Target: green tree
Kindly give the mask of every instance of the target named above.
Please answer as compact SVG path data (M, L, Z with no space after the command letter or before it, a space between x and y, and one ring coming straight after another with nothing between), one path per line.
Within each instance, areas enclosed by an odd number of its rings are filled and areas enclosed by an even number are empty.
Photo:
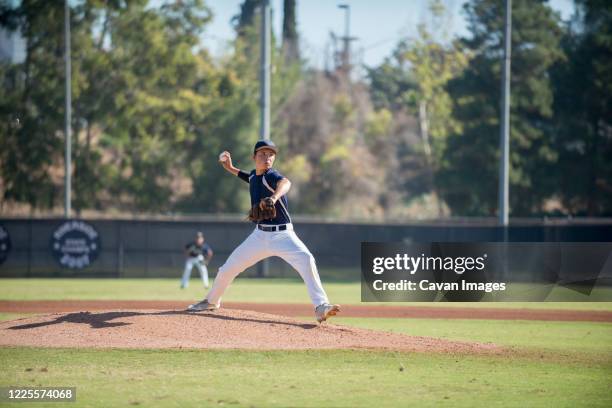
M2 202L20 202L29 204L31 209L50 208L61 194L61 190L57 183L58 175L53 170L53 164L61 160L63 137L64 98L62 93L64 79L63 66L63 4L38 0L25 0L17 6L4 2L0 5L0 25L10 31L18 30L26 40L27 47L25 62L18 64L3 62L0 66L0 76L3 90L0 99L0 176L2 180Z
M383 142L391 152L388 157L391 163L395 162L388 172L394 176L389 178L390 184L386 190L399 192L400 199L382 199L390 210L392 206L399 207L392 210L400 213L403 206L417 197L430 193L432 188L432 178L431 167L423 152L422 145L418 139L418 125L414 119L417 106L415 96L418 92L418 86L415 73L408 59L408 52L411 48L411 39L402 39L398 43L391 56L386 58L380 66L366 69L370 84L369 89L370 96L375 109L379 112L389 111L392 115L392 122L388 124L387 131L376 137L379 143L373 144L370 136L370 149L375 145L379 148ZM404 203L398 203L402 199ZM380 115L375 115L373 119Z
M217 155L222 148L233 148L236 155L251 148L254 138L254 82L247 56L238 53L217 65L200 45L198 37L212 16L201 0L164 3L158 7L151 7L147 1L105 2L93 0L76 4L71 11L73 54L73 116L75 168L74 172L75 208L99 208L138 211L165 211L180 208L186 211L210 211L233 210L237 190L241 186L217 182L213 175L218 172ZM33 208L50 207L57 203L62 188L63 116L63 3L25 1L12 8L2 3L0 15L1 26L21 30L28 43L26 63L0 66L6 96L0 102L3 129L2 174L3 200L29 203ZM177 192L176 184L182 180L188 181L188 192ZM220 190L219 183L231 186Z
M452 101L446 89L447 83L460 74L466 66L469 60L468 55L457 41L446 46L448 39L447 34L442 31L448 26L445 21L449 16L440 1L435 0L430 3L431 24L421 23L418 28L418 37L407 47L405 58L410 63L411 71L416 83L416 87L408 92L408 105L418 118L422 147L428 169L428 184L432 192L438 197L439 191L434 175L440 170L448 136L452 132L457 133L461 131L460 125L452 116ZM443 210L440 206L439 210L440 216Z
M110 24L122 12L120 4L114 2L106 3L95 1L89 1L77 5L71 9L72 115L73 145L73 206L78 213L85 208L103 209L103 204L100 199L110 182L112 170L108 164L103 161L103 150L99 148L99 142L102 123L107 117L114 114L113 94L121 91L114 79L112 53L104 47L104 41L107 36ZM92 34L100 24L101 28L97 36Z
M414 77L407 60L408 40L401 40L394 50L391 57L387 57L380 66L371 68L366 67L367 74L370 84L369 89L372 101L376 109L387 109L391 111L398 111L404 109L408 103L410 92L416 89L417 85Z
M499 151L499 131L501 60L503 49L504 5L502 0L473 0L464 6L471 36L462 40L474 56L463 74L449 83L449 92L454 102L454 116L461 123L462 131L449 137L439 178L445 199L455 215L495 215L497 207L497 198ZM549 74L552 64L565 58L558 41L561 33L558 16L544 1L514 0L513 7L511 104L510 155L510 207L513 215L528 215L541 211L544 200L552 194L554 188L551 175L558 158L550 130L553 97Z
M564 49L568 56L567 62L557 64L552 76L555 94L555 112L554 129L557 136L557 148L559 152L558 189L556 193L568 213L578 215L600 216L612 214L612 57L612 4L606 1L588 0L577 1L578 12L573 21L566 30L563 43Z
M248 35L247 31L249 27L253 26L255 21L256 10L259 6L262 0L244 0L240 7L240 13L233 17L232 20L235 28L239 36Z
M118 198L124 207L137 211L158 211L171 209L172 183L175 178L182 174L179 169L185 154L184 144L198 136L193 131L194 123L205 112L210 101L195 89L198 83L205 80L207 72L200 72L200 61L192 49L198 42L198 35L210 18L210 13L200 0L165 5L158 9L147 8L146 2L131 4L113 19L109 31L113 67L112 108L112 112L103 121L102 145L112 154L111 194Z
M418 25L416 38L404 38L398 44L391 57L386 59L381 66L367 70L370 81L370 92L375 106L381 115L386 111L392 112L393 119L388 128L385 142L398 157L399 167L393 173L397 179L397 190L405 191L405 200L410 201L419 195L430 195L438 205L438 215L442 214L444 210L435 176L441 167L448 136L451 132L457 133L460 128L459 124L452 116L452 101L445 87L450 80L460 74L467 64L468 54L459 42L449 40L449 34L446 30L450 16L440 1L432 0L429 3L429 13L426 19ZM406 141L392 136L394 126L400 133L409 126L414 127L419 140ZM416 126L409 124L407 118L416 118ZM378 136L377 150L383 147ZM385 116L373 115L379 119Z

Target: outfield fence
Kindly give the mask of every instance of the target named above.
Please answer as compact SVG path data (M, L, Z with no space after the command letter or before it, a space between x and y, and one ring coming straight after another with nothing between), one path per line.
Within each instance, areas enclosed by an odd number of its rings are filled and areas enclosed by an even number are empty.
M0 224L9 236L10 246L0 267L0 277L179 277L184 264L183 246L194 238L196 231L203 231L215 254L209 267L212 276L232 251L252 230L253 226L239 217L221 217L208 216L177 220L173 219L163 220L88 219L83 221L94 228L99 237L96 259L87 266L80 269L62 267L53 252L53 235L66 220L59 218L0 218ZM295 230L315 256L323 276L332 271L340 278L359 280L360 242L498 242L504 240L504 230L487 220L459 220L444 222L400 224L340 223L301 219L295 223ZM597 221L565 220L561 221L529 220L514 223L507 229L507 240L513 242L606 242L612 240L612 221L607 218ZM270 276L295 277L296 273L280 259L275 258L270 261ZM255 268L250 268L245 274L255 276Z

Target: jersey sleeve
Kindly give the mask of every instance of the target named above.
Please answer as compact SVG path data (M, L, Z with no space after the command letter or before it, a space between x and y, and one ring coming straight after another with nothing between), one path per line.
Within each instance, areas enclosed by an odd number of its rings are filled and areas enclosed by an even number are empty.
M273 189L276 189L277 187L278 182L284 178L286 178L284 176L275 169L271 169L270 171L266 173L265 177L268 182Z
M238 174L237 172L237 177L239 177L239 178L247 183L249 183L249 174L241 170L239 170Z

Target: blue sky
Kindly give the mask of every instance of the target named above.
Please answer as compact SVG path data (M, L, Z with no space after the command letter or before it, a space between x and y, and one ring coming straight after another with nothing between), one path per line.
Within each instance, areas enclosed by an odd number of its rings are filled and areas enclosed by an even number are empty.
M427 10L427 0L297 0L297 19L303 56L307 58L310 64L320 67L324 64L325 47L329 39L329 32L333 31L339 34L344 33L344 11L336 7L341 3L349 4L351 8L351 35L359 38L354 47L360 55L360 61L369 66L378 65L391 53L400 37L414 35L417 24L423 20ZM232 39L234 35L230 22L231 17L238 13L241 0L206 0L206 4L212 9L215 17L203 36L204 44L216 55L222 55L227 47L227 41ZM457 35L466 34L465 24L462 12L463 0L443 0L448 9L452 11L451 32ZM279 37L282 30L282 0L270 0L273 11L273 29ZM573 0L551 0L550 5L561 13L563 19L569 18L574 11Z

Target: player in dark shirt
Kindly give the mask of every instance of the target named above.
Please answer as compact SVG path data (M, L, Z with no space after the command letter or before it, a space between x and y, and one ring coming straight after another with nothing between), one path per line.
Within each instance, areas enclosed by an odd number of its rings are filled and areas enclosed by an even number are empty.
M183 289L189 286L189 280L191 276L191 272L194 266L199 270L205 288L209 288L209 282L207 266L213 255L212 249L208 243L206 243L202 232L197 232L195 241L188 243L185 247L185 253L186 259L184 271L182 276L181 287Z

